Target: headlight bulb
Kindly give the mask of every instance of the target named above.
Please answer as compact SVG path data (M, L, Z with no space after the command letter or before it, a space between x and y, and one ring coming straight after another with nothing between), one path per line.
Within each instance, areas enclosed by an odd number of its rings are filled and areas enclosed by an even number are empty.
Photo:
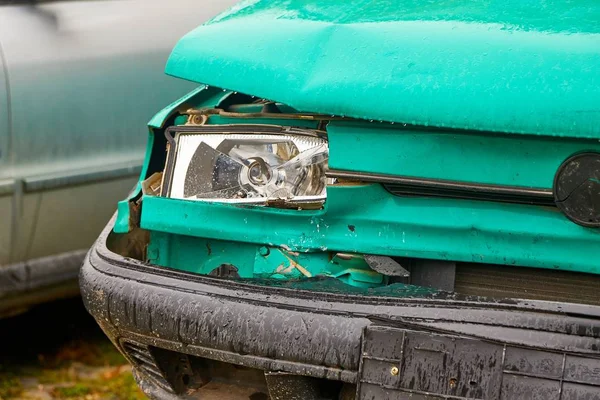
M248 178L251 183L255 185L262 186L266 184L271 180L272 174L271 167L261 158L250 158L251 163L248 167Z

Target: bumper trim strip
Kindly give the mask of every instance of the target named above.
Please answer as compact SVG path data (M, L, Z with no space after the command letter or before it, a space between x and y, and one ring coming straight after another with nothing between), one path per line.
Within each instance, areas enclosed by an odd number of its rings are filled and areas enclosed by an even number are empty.
M390 192L395 195L409 195L446 197L466 199L496 201L515 203L554 206L553 193L551 189L535 188L501 185L481 184L469 182L410 177L397 175L378 174L340 170L329 170L327 176L333 178L349 179L380 183Z

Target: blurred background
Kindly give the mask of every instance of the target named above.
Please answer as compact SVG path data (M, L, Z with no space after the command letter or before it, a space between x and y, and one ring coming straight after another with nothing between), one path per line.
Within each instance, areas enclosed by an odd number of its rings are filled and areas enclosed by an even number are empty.
M131 400L146 399L133 380L130 366L107 338L77 298L49 302L35 307L29 311L13 317L0 320L0 339L2 343L2 361L0 365L0 399L22 399L39 400L60 399L100 399Z
M160 0L103 0L39 1L12 0L0 2L0 340L0 399L143 399L133 381L129 368L84 309L78 297L77 273L85 253L116 209L117 202L125 198L136 182L142 164L147 137L146 124L156 112L194 88L195 84L166 76L163 71L171 49L180 37L230 6L235 0L179 0L172 2Z

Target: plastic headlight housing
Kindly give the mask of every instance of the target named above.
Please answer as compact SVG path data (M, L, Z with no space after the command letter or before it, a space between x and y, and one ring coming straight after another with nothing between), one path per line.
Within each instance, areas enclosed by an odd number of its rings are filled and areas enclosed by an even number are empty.
M326 197L326 175L328 156L328 144L326 139L308 131L302 134L207 133L174 133L174 153L172 147L167 161L171 164L170 178L166 183L166 195L171 198L201 201L267 204L323 203Z

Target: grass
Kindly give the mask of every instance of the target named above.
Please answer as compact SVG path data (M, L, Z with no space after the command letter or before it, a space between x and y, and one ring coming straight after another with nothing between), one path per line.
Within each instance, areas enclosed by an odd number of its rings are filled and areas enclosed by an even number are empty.
M70 343L61 349L51 357L43 356L37 363L15 366L8 370L5 366L0 369L0 399L4 400L19 399L34 399L28 392L41 388L54 399L91 400L97 399L124 400L142 400L146 399L137 386L131 374L130 369L125 360L112 345L108 343ZM24 387L22 379L35 382L34 387Z
M58 399L84 400L91 399L129 400L144 400L146 398L139 390L131 374L127 373L123 373L111 379L84 380L71 386L56 387L52 392L53 398Z
M92 392L92 389L88 386L81 383L78 383L71 386L57 387L52 390L52 394L59 399L76 398L84 397Z
M23 392L23 388L20 381L17 377L6 374L4 376L0 373L0 399L6 399L17 398Z
M35 400L40 392L47 398L77 400L142 400L146 399L137 386L132 376L127 362L83 308L78 298L42 306L18 317L0 320L0 340L7 345L0 359L0 400Z

